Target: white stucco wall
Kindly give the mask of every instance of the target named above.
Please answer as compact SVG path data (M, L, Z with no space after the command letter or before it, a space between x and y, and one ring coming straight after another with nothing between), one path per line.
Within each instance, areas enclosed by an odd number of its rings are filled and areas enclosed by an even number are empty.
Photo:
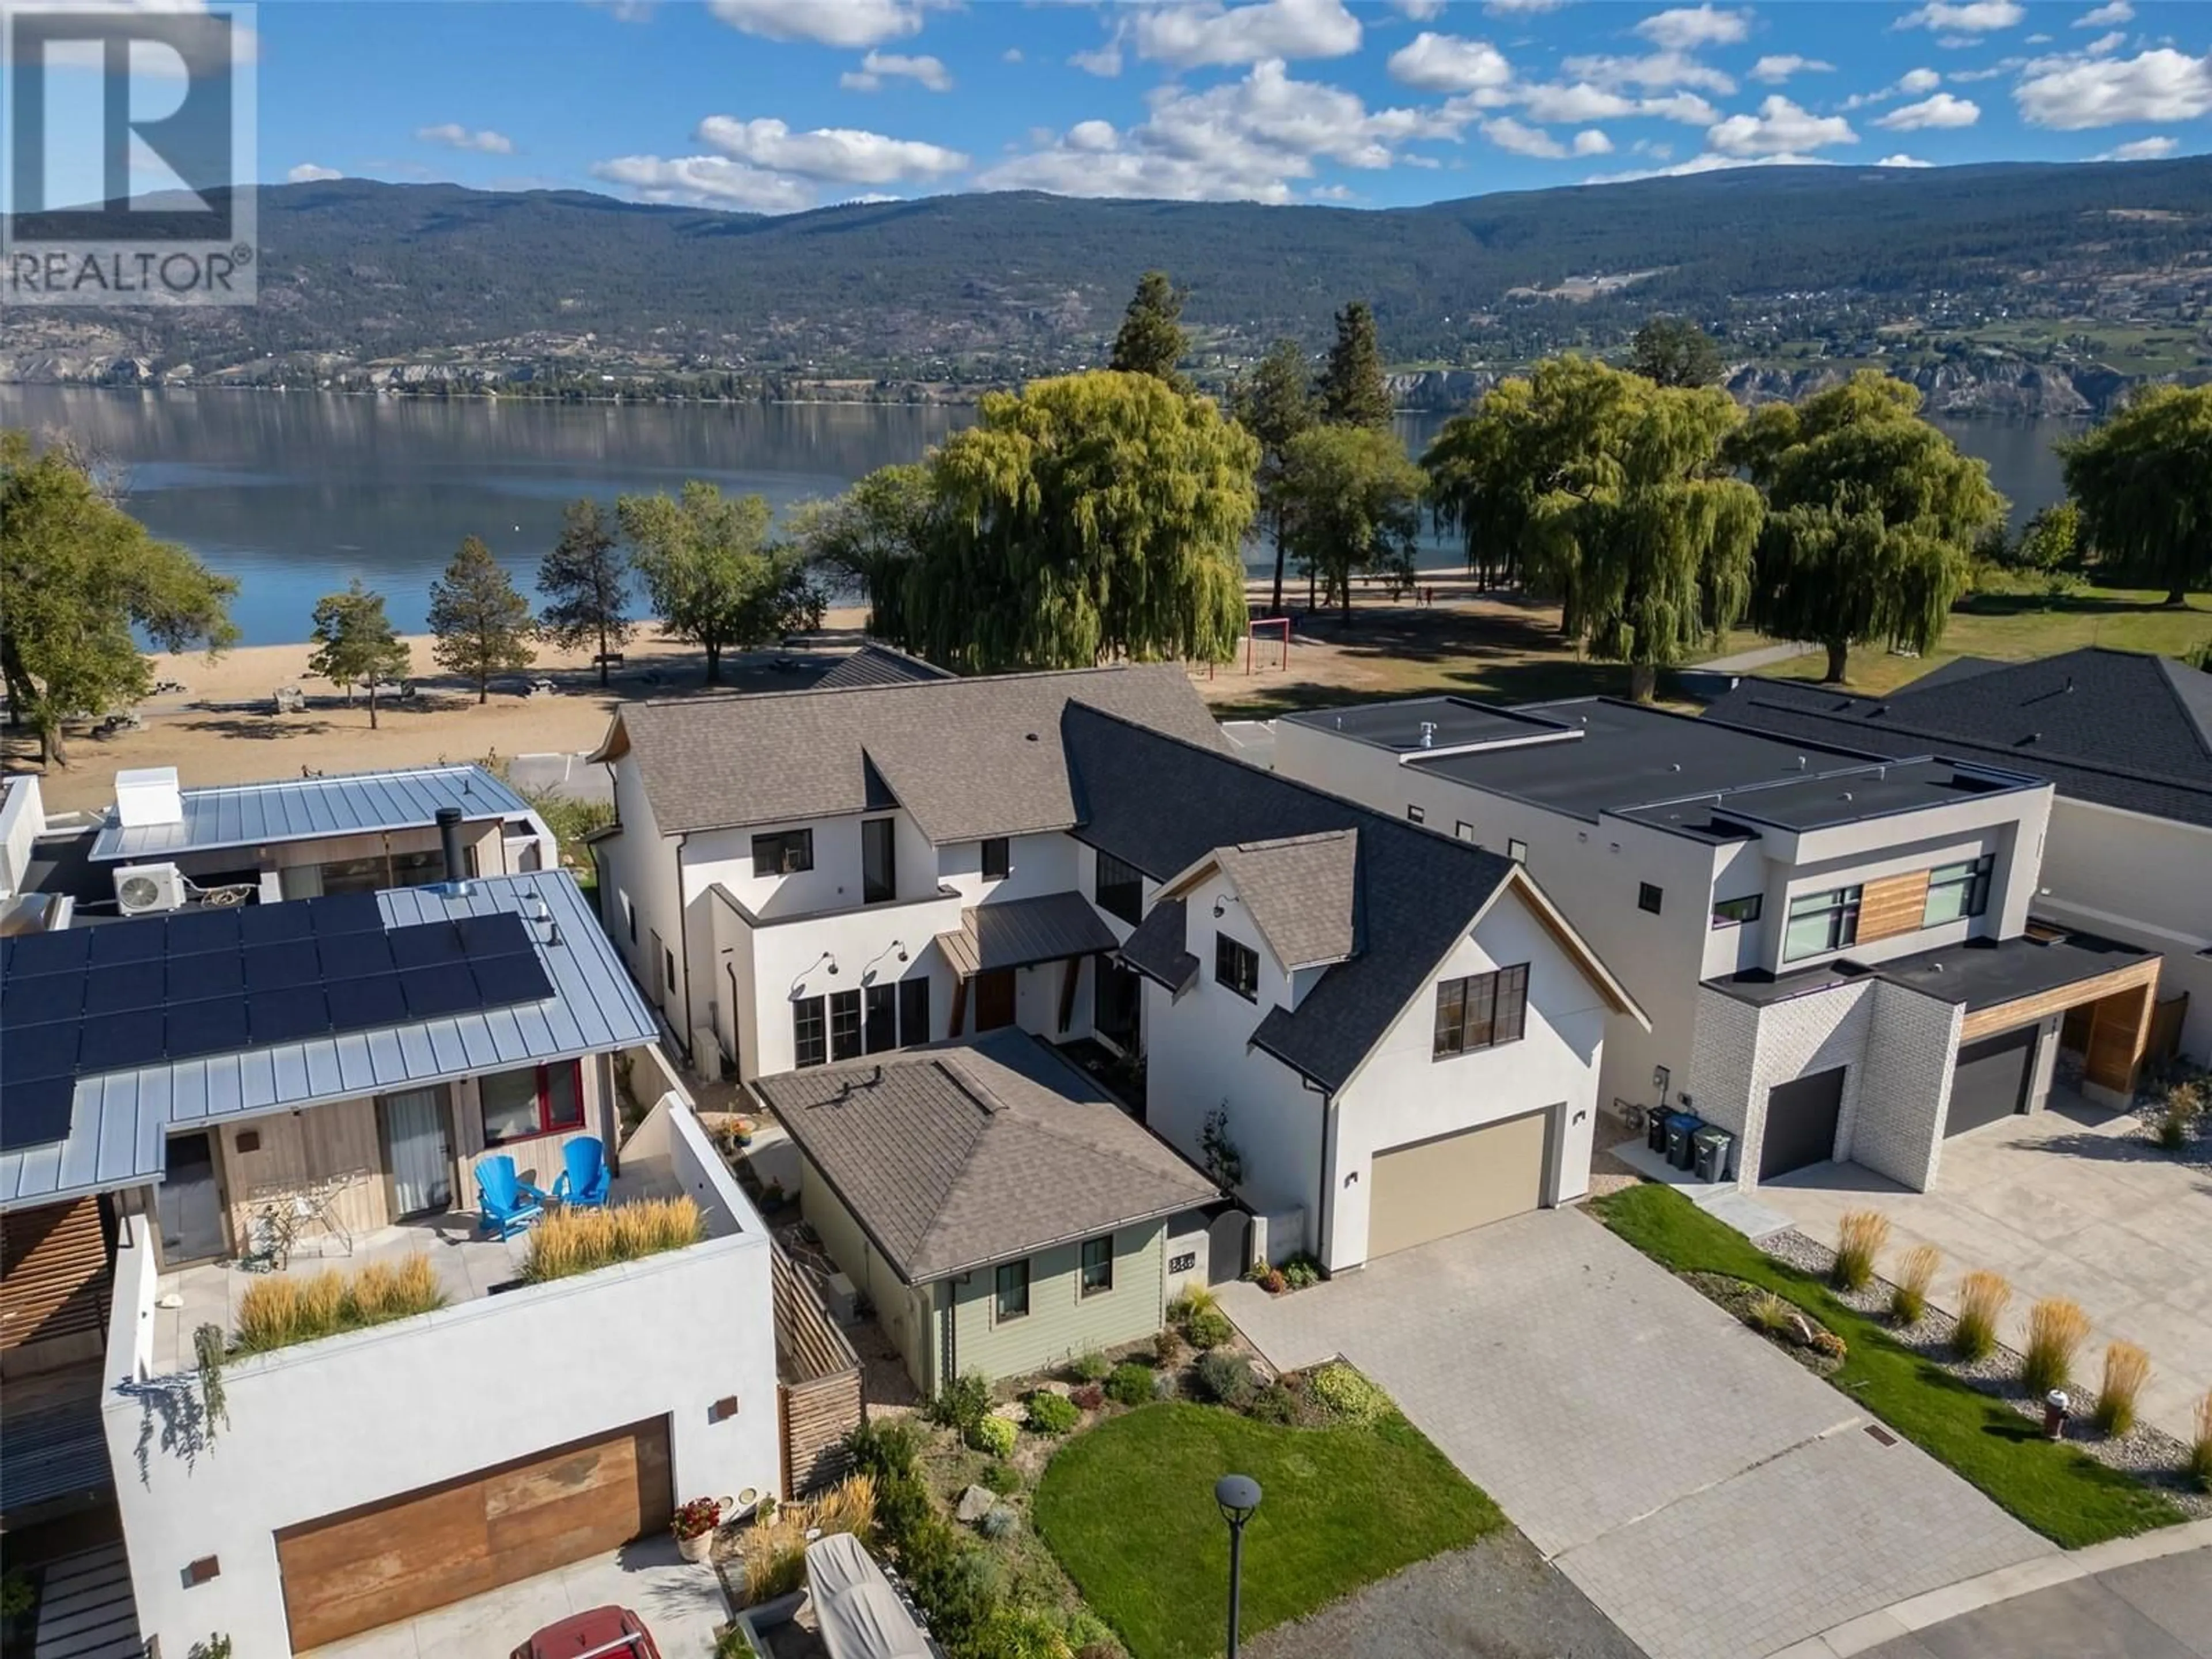
M25 878L36 838L45 830L45 818L40 787L36 775L25 775L6 780L3 795L0 795L0 897L14 896Z

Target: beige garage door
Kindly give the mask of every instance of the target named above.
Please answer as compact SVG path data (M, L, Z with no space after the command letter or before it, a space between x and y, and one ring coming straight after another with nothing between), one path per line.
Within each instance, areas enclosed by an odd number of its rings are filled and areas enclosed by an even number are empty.
M1555 1113L1547 1109L1504 1121L1376 1153L1370 1172L1369 1255L1381 1256L1536 1208L1543 1202L1550 1126Z

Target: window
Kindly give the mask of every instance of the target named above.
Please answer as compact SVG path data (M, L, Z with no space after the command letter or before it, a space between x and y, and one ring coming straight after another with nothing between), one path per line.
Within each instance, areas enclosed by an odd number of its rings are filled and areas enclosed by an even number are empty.
M1711 915L1711 925L1713 929L1755 922L1759 919L1762 908L1762 896L1755 894L1714 902Z
M865 988L864 1036L866 1050L872 1054L897 1048L897 989L896 982L881 982Z
M1409 804L1407 809L1407 817L1409 821L1417 824L1425 823L1425 810L1418 805Z
M1655 915L1662 914L1663 895L1662 887L1648 883L1639 884L1638 903L1640 910Z
M1258 962L1255 951L1224 933L1217 932L1215 980L1248 1000L1256 1001Z
M864 820L861 825L862 864L862 902L870 904L890 902L896 897L896 819L890 818Z
M755 877L777 876L811 871L814 867L811 829L799 829L753 836L751 842Z
M1094 979L1093 1031L1127 1051L1136 1046L1141 995L1141 981L1135 971L1118 963L1101 957Z
M1929 927L1985 914L1994 861L1993 854L1984 854L1975 860L1938 867L1931 872L1922 927Z
M1790 900L1783 954L1785 962L1842 949L1856 942L1862 888L1854 886L1803 894Z
M1432 1058L1439 1059L1518 1041L1524 1036L1528 964L1519 964L1487 974L1450 980L1439 983Z
M900 1042L903 1046L915 1046L930 1041L930 981L927 976L916 976L898 981Z
M678 982L675 959L672 952L664 946L663 951L665 978L665 995L672 995Z
M995 1270L996 1318L1003 1322L1026 1316L1030 1310L1030 1264L1027 1259L1000 1264Z
M582 1127L584 1121L580 1061L572 1060L487 1074L477 1080L484 1143L490 1146Z
M638 934L636 915L634 905L627 894L622 893L621 900L625 916L629 942L632 946L637 943Z
M1080 1295L1084 1297L1112 1291L1113 1285L1113 1240L1110 1235L1085 1241L1081 1247L1080 1268Z
M1507 856L1516 862L1525 863L1528 856L1528 845L1525 841L1516 838L1509 838L1507 844Z
M662 939L656 929L650 932L651 954L648 958L652 983L648 988L651 1000L657 1003L665 1001L672 981L672 975L665 970L665 964L672 964L672 955L666 951Z
M829 999L830 1058L835 1061L858 1058L862 1052L861 994L858 990L833 993Z
M823 998L818 996L798 1000L793 1003L794 1065L800 1068L824 1064L828 1058Z
M1133 925L1141 921L1142 875L1135 868L1102 851L1096 856L1095 901L1100 909Z
M1455 828L1455 835L1457 839L1472 843L1477 841L1474 827L1466 821L1456 821Z
M985 838L981 843L981 872L984 880L1003 880L1011 873L1010 840L1006 837Z

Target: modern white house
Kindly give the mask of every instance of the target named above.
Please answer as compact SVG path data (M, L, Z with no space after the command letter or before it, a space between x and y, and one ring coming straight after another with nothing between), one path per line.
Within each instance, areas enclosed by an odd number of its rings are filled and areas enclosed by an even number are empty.
M1616 1109L1686 1110L1733 1136L1731 1172L1741 1187L1826 1160L1855 1160L1917 1189L1933 1184L1944 1138L2044 1103L2055 1078L2116 1103L2128 1099L2145 1039L2160 963L2140 949L2030 922L2053 791L2024 772L1923 752L1890 759L1769 737L1607 698L1501 708L1442 696L1297 714L1276 722L1273 762L1281 774L1358 798L1427 831L1500 853L1531 871L1650 1013L1648 1030L1616 1018L1607 1036L1601 1094Z
M638 706L621 711L599 757L612 767L620 824L597 841L608 925L669 1022L694 1031L693 1054L752 1081L1010 1027L1141 1064L1143 1123L1209 1173L1233 1149L1228 1186L1262 1217L1272 1257L1308 1249L1331 1270L1586 1191L1597 1076L1607 1018L1639 1021L1636 1003L1518 865L1237 761L1178 667L1158 665Z

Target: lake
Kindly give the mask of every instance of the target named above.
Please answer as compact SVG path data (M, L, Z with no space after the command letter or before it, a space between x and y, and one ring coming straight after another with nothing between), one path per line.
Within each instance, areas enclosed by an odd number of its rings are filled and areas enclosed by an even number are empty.
M920 459L927 447L973 420L969 407L844 404L623 405L345 397L311 392L136 391L0 385L0 425L68 430L100 457L127 470L130 509L159 537L185 545L210 567L241 580L233 614L249 645L303 641L315 600L357 576L388 597L390 615L403 632L423 629L429 586L465 535L479 535L533 598L536 564L558 538L563 505L577 496L677 489L686 478L703 478L732 493L758 492L780 509L806 497L832 495L874 467ZM1984 458L2019 518L2063 495L2051 441L2073 429L2068 422L1948 419L1941 422L1968 452ZM1445 417L1402 416L1401 434L1417 455ZM1423 567L1455 568L1458 549L1431 538Z

